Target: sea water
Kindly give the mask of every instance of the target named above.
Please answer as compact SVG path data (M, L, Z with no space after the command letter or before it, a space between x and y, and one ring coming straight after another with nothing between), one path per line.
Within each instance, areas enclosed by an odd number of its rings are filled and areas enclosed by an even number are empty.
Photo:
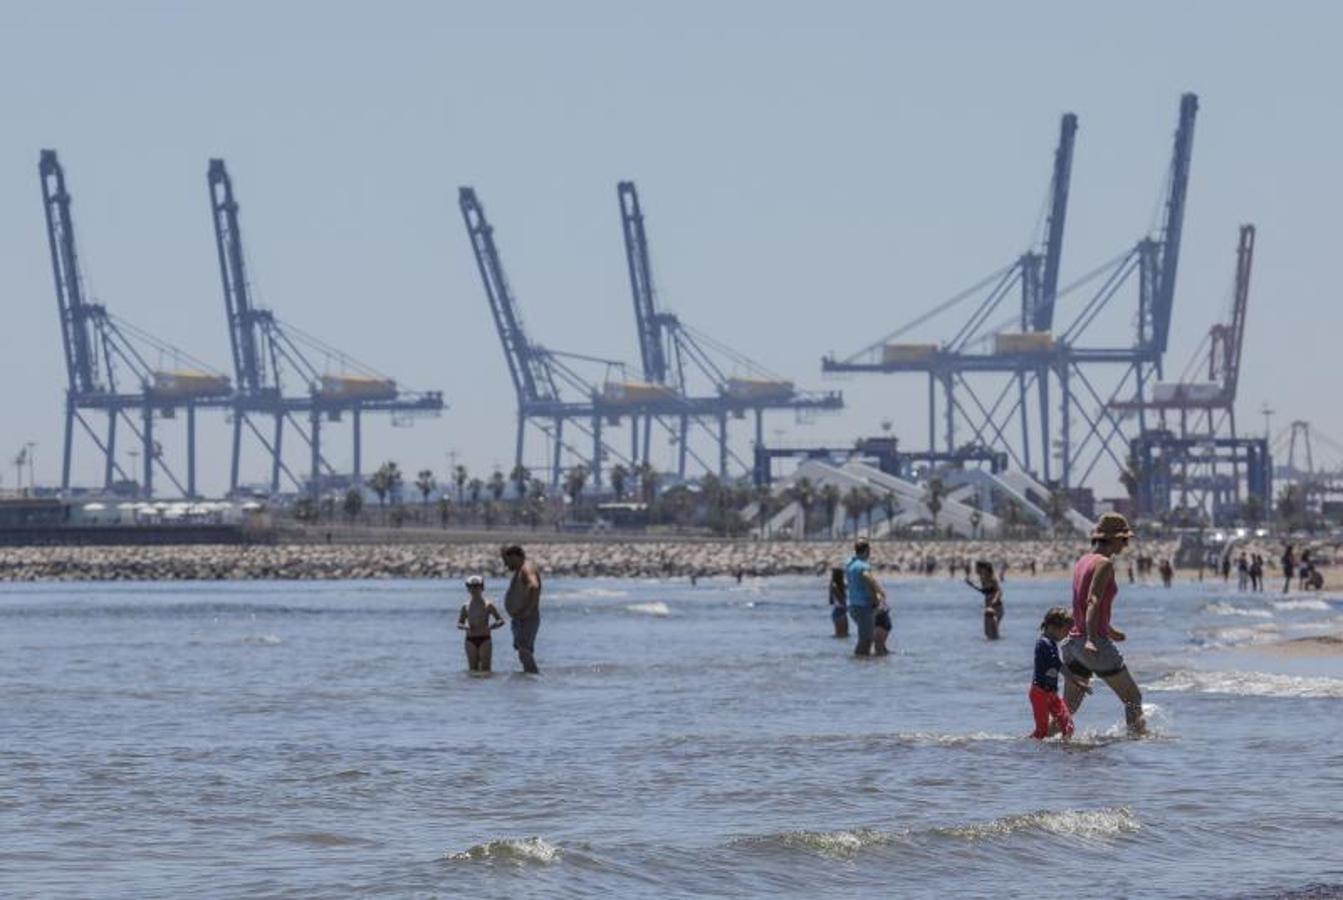
M1044 609L1069 600L1064 582L1007 580L1003 640L983 640L979 594L948 578L890 580L895 629L889 658L860 660L832 636L822 579L547 581L537 651L542 677L521 676L505 630L496 633L493 676L468 676L455 621L464 590L452 582L53 584L0 587L0 895L168 897L193 896L687 897L705 895L879 896L1318 897L1343 895L1343 670L1333 661L1274 660L1254 648L1340 625L1343 603L1324 596L1239 595L1224 584L1122 585L1114 621L1130 635L1123 649L1145 694L1152 736L1126 740L1120 704L1101 684L1080 712L1073 744L1029 741L1031 652Z

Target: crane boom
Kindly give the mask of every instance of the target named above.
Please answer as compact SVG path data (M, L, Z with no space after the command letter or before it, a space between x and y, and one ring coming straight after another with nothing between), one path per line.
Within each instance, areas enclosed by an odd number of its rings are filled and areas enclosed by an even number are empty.
M39 164L48 237L70 390L88 393L97 390L96 353L89 320L92 309L84 302L70 207L70 197L66 189L63 169L54 150L45 149L41 151Z
M1053 315L1057 297L1063 239L1069 192L1077 119L1075 114L1066 112L1061 119L1059 142L1056 150L1051 185L1051 197L1044 244L1044 266L1039 304L1031 316L1031 327L1037 331L1050 331L1053 326Z
M537 351L528 340L518 310L507 281L489 222L473 188L462 186L459 190L459 204L496 328L501 340L513 384L521 402L531 402L552 399L542 388L548 385L548 380L540 369L544 367Z
M1152 339L1157 350L1162 353L1166 351L1173 306L1174 294L1191 160L1195 120L1198 108L1198 97L1191 92L1181 96L1178 124L1173 146L1163 229L1159 247L1160 258L1154 299Z
M242 393L256 393L267 387L267 370L261 348L263 342L258 333L258 313L251 300L242 249L237 203L233 195L231 180L223 159L211 159L208 168L208 179L214 228L222 283L228 318L231 348L238 388Z
M632 181L620 181L617 186L625 248L635 312L644 377L648 381L665 385L668 375L668 364L652 282L647 239L637 189Z
M1212 349L1210 360L1210 377L1222 383L1224 396L1228 404L1235 402L1243 345L1256 231L1252 224L1241 225L1238 245L1232 316L1229 324L1213 326Z

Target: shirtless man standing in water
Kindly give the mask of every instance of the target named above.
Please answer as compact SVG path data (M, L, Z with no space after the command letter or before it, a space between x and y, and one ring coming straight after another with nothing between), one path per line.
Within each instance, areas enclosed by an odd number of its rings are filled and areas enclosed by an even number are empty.
M535 642L540 623L539 603L541 592L541 579L534 564L526 560L525 552L520 545L504 546L501 552L504 563L513 575L505 596L505 607L510 617L515 649L525 672L532 674L540 674L534 656Z
M1075 566L1073 580L1073 627L1060 647L1062 662L1078 678L1065 681L1065 701L1071 713L1076 713L1093 674L1101 677L1123 701L1127 727L1131 734L1141 734L1146 730L1140 692L1115 644L1125 640L1126 635L1110 624L1111 608L1117 593L1113 557L1124 549L1132 535L1127 520L1117 512L1102 515L1091 535L1093 550L1080 558Z

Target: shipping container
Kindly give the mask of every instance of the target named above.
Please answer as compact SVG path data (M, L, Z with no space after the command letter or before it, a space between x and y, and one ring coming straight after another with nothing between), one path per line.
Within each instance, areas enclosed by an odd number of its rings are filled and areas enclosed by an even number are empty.
M1182 401L1192 403L1214 403L1220 400L1223 392L1220 383L1183 383L1159 382L1152 387L1152 400L1157 403L1170 403Z
M395 399L397 395L397 388L394 380L367 376L339 375L322 375L318 394L324 398L332 399L370 401Z
M794 384L790 381L779 379L733 377L728 379L726 387L726 395L734 399L755 400L778 400L791 398L795 392Z
M884 344L882 359L884 364L898 364L927 361L939 352L939 346L935 344L900 343L902 344Z
M230 379L226 376L191 370L177 370L175 371L157 371L153 373L153 393L160 396L189 398L194 397L214 397L228 395L231 391Z
M1054 341L1052 333L1044 331L1036 332L1012 333L1000 333L995 335L994 348L996 354L1039 353L1050 352L1054 347Z
M603 387L602 398L605 403L632 405L671 399L676 396L674 389L670 386L648 382L630 381L607 381Z

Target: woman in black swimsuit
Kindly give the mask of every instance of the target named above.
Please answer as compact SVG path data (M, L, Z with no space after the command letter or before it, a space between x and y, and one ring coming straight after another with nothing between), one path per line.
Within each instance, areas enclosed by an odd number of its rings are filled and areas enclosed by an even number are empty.
M985 560L978 560L974 567L980 581L978 585L966 577L965 583L982 594L984 601L983 615L985 636L990 640L999 639L999 627L1004 614L1002 590L991 563Z

